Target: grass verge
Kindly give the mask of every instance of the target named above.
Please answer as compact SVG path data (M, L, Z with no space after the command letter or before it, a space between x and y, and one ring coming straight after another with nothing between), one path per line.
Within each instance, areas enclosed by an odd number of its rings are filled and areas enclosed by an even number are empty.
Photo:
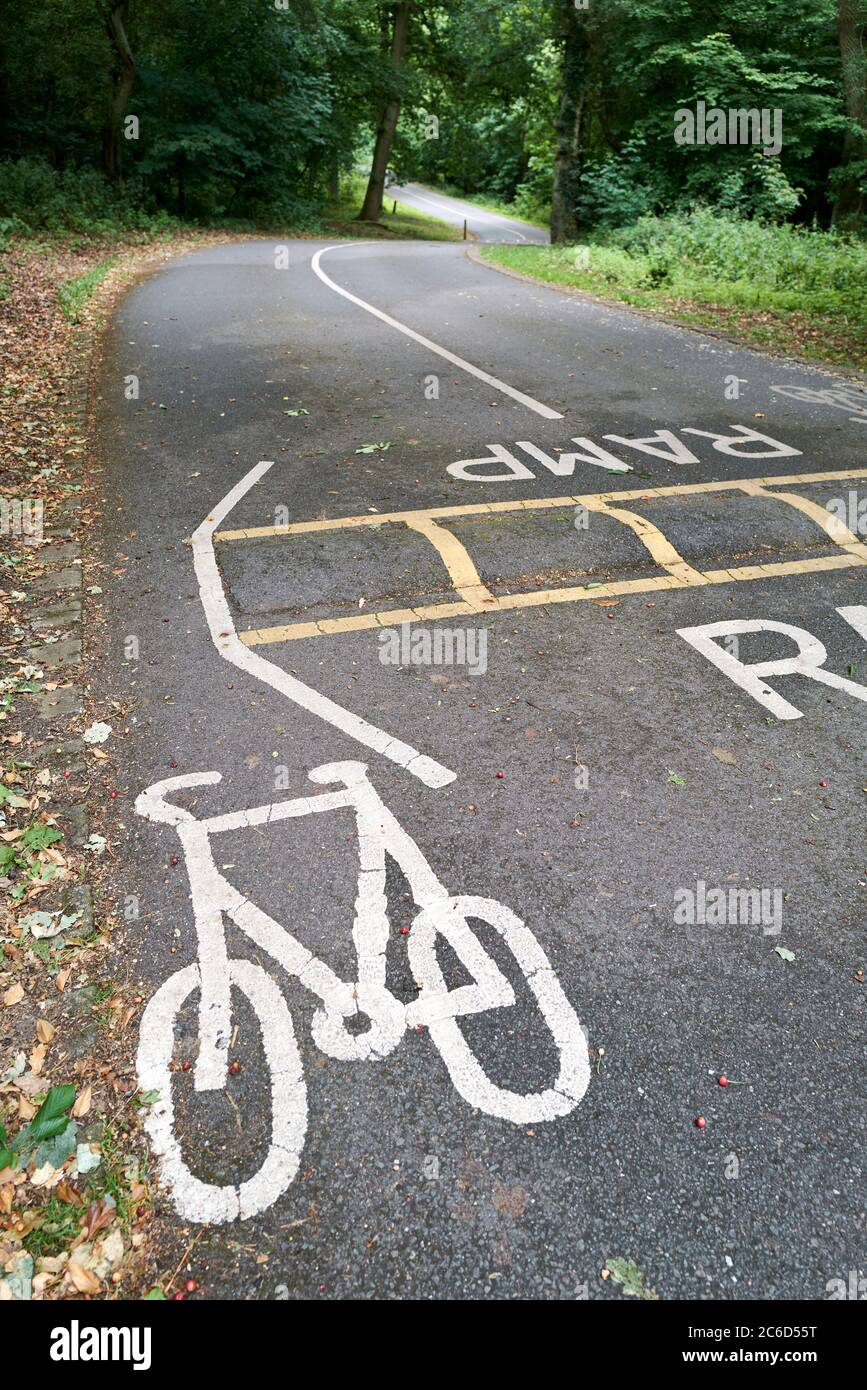
M57 292L57 299L64 318L71 323L79 323L83 309L97 287L104 279L115 262L115 257L111 256L100 261L81 274L58 285Z
M51 692L85 687L86 672L76 654L53 655L83 630L58 580L65 566L81 564L90 667L99 659L105 631L97 600L115 578L92 542L100 517L102 485L88 418L82 414L84 387L101 327L124 285L178 253L237 239L233 234L149 233L136 229L121 238L46 234L0 238L0 272L7 289L0 308L0 432L4 439L3 488L7 498L39 502L40 524L5 536L0 547L0 1039L0 1302L133 1297L160 1286L159 1296L169 1295L178 1253L163 1256L152 1225L152 1184L141 1120L152 1098L137 1091L134 1070L136 1019L142 1005L116 892L107 887L121 826L110 808L122 777L125 707L117 700L79 715L75 708L41 709ZM85 723L106 716L112 742L93 748L81 738Z
M828 233L721 218L704 210L677 219L646 218L632 227L608 233L581 246L486 246L481 249L483 259L547 283L566 286L642 309L657 310L691 324L731 333L765 350L862 370L867 366L867 245Z

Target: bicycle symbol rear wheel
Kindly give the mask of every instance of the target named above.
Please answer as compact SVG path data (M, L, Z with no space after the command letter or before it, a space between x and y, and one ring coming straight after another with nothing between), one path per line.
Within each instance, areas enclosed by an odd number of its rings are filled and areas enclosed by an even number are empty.
M298 1169L307 1127L306 1087L290 1012L276 983L257 965L239 958L228 962L229 982L244 994L259 1021L263 1051L270 1076L271 1108L271 1138L268 1152L256 1174L238 1185L217 1186L200 1181L185 1162L175 1128L171 1065L176 1021L185 1003L201 983L199 965L189 965L169 978L149 1001L142 1017L137 1067L141 1090L159 1092L144 1124L161 1163L162 1176L171 1187L176 1208L187 1221L220 1223L251 1217L269 1208L289 1187Z

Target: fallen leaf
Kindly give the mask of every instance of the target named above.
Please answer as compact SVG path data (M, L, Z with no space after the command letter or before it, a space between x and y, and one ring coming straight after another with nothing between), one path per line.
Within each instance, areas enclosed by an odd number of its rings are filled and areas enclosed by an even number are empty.
M87 1212L83 1229L85 1240L89 1241L100 1230L109 1226L116 1215L116 1204L110 1196L106 1196L90 1204Z
M624 1294L644 1300L655 1300L659 1297L654 1290L647 1287L645 1277L643 1273L634 1261L627 1259L613 1259L606 1262L607 1272L623 1289Z
M17 1053L14 1063L0 1077L0 1086L4 1086L20 1077L26 1068L26 1061L24 1052Z
M720 763L728 765L736 765L736 758L734 754L722 748L715 747L711 750L713 755Z
M24 998L25 991L21 984L16 982L7 990L3 996L3 1002L5 1007L12 1007Z
M43 1019L39 1019L36 1025L36 1032L38 1040L47 1045L52 1042L56 1032L54 1025Z
M77 1145L76 1156L76 1164L79 1174L83 1175L99 1167L101 1160L101 1155L92 1144L82 1143Z
M78 1119L82 1118L88 1114L90 1110L92 1101L92 1087L89 1083L76 1099L71 1110L71 1114L74 1118Z
M70 1259L67 1270L67 1274L78 1292L88 1294L99 1293L101 1286L99 1279L92 1272Z
M34 1170L30 1178L31 1186L38 1188L45 1188L49 1189L58 1185L62 1180L62 1171L50 1162L46 1162Z
M29 1061L31 1070L33 1074L38 1076L42 1070L47 1052L47 1048L45 1044L39 1043L31 1052Z
M118 1264L123 1257L124 1251L123 1239L120 1230L113 1230L102 1243L101 1250L103 1258L111 1265Z

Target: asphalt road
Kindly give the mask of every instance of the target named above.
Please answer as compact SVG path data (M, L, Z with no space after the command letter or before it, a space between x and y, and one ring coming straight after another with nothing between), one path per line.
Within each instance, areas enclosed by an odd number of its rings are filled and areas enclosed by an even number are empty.
M548 244L550 237L545 229L516 219L492 212L467 202L417 184L392 184L386 191L386 202L389 197L461 229L466 219L470 239L490 243L515 243Z
M499 274L450 244L339 243L311 264L325 244L293 241L287 269L264 240L178 258L128 293L115 319L101 387L108 504L98 550L115 575L102 600L111 641L95 693L129 703L116 891L141 903L125 937L146 999L184 967L176 995L158 994L143 1047L143 1081L152 1082L169 1055L173 1009L174 1191L159 1208L166 1225L194 1232L197 1215L263 1203L260 1213L209 1227L195 1248L204 1296L243 1298L620 1298L605 1262L631 1258L663 1299L822 1298L865 1263L863 1052L864 806L867 657L863 537L833 538L815 520L838 498L852 520L867 487L866 430L855 400L792 398L835 386L821 373ZM433 882L383 811L359 832L349 808L295 817L239 817L210 842L242 925L223 917L230 967L222 953L219 884L190 837L209 1018L219 1018L226 970L237 971L215 1090L193 1091L199 1032L194 909L177 831L135 814L134 799L159 780L215 772L223 779L170 797L198 820L321 794L306 775L320 764L363 760L379 797L434 873ZM803 628L827 648L826 668L848 687L787 673L762 682L801 714L784 720L678 633L701 625L759 620ZM397 1031L364 1059L364 1016L326 1037L311 964L288 974L272 958L252 902L347 983L345 1012L385 993L360 987L351 934L356 896L362 894L356 945L381 922L384 890L390 931L384 963ZM462 904L477 946L429 932L418 912L442 893L497 900L531 930L531 945L509 916ZM469 634L465 664L413 664L406 646L388 663L392 610L415 632ZM689 924L683 904L715 889L765 889L767 918ZM403 1012L440 973L449 991L479 981L474 1015L436 1025L453 996L434 995L434 1014L403 1031ZM774 629L720 637L745 666L797 654L794 638ZM814 512L732 482L766 477L802 480L765 488L812 500ZM257 1175L270 1145L272 1089L280 1116L272 1185ZM232 506L219 506L260 461L271 462ZM166 1095L161 1092L151 1125L166 1150ZM377 876L382 835L403 864ZM491 960L512 985L512 1005L490 983ZM501 462L449 473L455 462L492 456ZM264 1019L273 1087L251 998ZM628 493L613 516L598 495ZM666 458L621 442L647 438ZM459 509L433 528L428 509ZM605 451L633 471L608 471ZM369 524L398 511L411 520Z

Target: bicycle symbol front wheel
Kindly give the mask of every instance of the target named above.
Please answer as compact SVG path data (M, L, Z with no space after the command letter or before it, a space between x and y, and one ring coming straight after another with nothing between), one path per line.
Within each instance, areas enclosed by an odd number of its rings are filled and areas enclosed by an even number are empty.
M144 1124L161 1163L162 1176L171 1187L176 1208L186 1220L217 1223L252 1217L270 1207L289 1187L298 1170L307 1127L307 1097L300 1056L289 1010L277 985L260 966L238 959L228 962L229 983L244 994L259 1021L263 1049L270 1076L271 1106L271 1135L269 1151L257 1172L241 1184L221 1186L209 1184L198 1179L184 1160L175 1127L171 1064L177 1018L188 999L201 985L199 965L189 965L169 978L149 1001L142 1018L137 1064L140 1090L159 1092Z
M422 987L419 999L407 1009L410 1024L424 1024L443 1058L454 1086L468 1103L486 1113L516 1123L547 1121L568 1114L582 1099L591 1078L586 1036L545 954L532 932L510 909L494 899L461 895L448 897L427 907L413 922L408 944L409 956L416 982ZM514 989L468 925L468 917L486 923L497 931L522 973L550 1033L559 1056L559 1073L550 1088L525 1095L496 1085L472 1051L457 1022L458 1017L516 1004ZM449 990L436 954L436 935L442 935L475 982Z

